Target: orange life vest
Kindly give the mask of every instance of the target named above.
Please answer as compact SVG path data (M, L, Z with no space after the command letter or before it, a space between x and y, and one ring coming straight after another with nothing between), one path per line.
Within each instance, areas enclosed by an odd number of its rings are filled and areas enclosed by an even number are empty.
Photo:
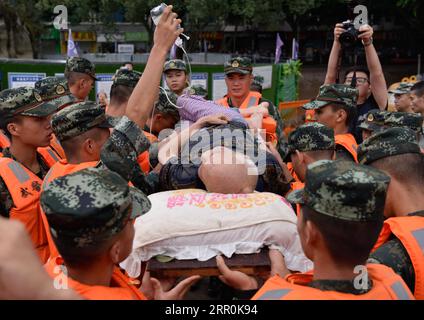
M0 175L5 183L12 198L14 204L9 213L9 217L20 221L24 224L39 256L43 263L47 261L49 254L48 242L43 223L39 207L39 203L41 188L43 181L36 175L20 163L10 158L0 158Z
M297 181L292 183L291 184L291 192L302 189L306 186L305 185L303 182ZM300 211L301 209L300 204L296 204L296 212L299 217Z
M10 146L10 141L8 137L6 136L2 130L0 130L0 149L3 149Z
M290 173L295 180L297 182L301 182L296 173L293 167L293 166L292 162L288 162L287 165L287 167Z
M383 265L373 264L368 264L367 267L369 279L372 279L373 286L369 292L363 294L357 295L332 291L325 291L306 286L313 280L313 273L300 273L288 275L285 279L275 276L266 281L264 285L255 295L252 299L255 300L415 300L412 294L403 281L392 269Z
M277 122L270 116L263 118L262 123L262 128L266 130L266 140L273 142L279 141L276 134ZM247 109L247 108L259 105L259 102L262 96L259 92L250 91L248 95L239 108L240 109ZM216 101L217 104L227 107L229 107L228 98L227 96L223 97L223 98Z
M52 138L50 142L50 148L62 159L66 159L66 156L64 151L63 148L58 140L54 134L53 134Z
M37 149L37 151L43 158L48 165L50 167L51 167L57 162L61 159L53 149L49 146L47 147L41 147Z
M62 284L66 279L68 287L72 289L83 298L90 300L147 300L143 293L137 289L134 285L130 284L131 280L122 273L116 266L113 271L110 287L102 286L92 286L81 283L67 276L63 271L64 268L66 270L61 257L57 257L49 260L49 261L45 266L47 273L54 279L60 279Z
M87 168L94 167L99 163L95 161L93 162L86 162L79 164L68 164L66 160L61 160L51 167L51 168L45 177L42 186L42 190L53 180ZM53 240L51 236L50 230L47 218L40 206L40 210L44 228L48 243L50 256L51 258L55 258L60 255Z
M137 161L139 164L143 172L147 173L151 171L149 157L149 152L147 151L145 151L139 155L137 159ZM154 135L146 131L143 131L144 134L148 139L151 143L158 141L158 138Z
M358 163L357 152L358 145L353 135L348 133L347 134L343 134L335 135L335 144L341 145L343 147L351 154L354 159L356 163Z
M402 244L405 248L411 260L415 274L415 282L414 295L416 299L424 300L424 217L416 216L407 216L405 217L396 217L385 220L382 230L373 250L377 249L387 242L392 234L401 241Z

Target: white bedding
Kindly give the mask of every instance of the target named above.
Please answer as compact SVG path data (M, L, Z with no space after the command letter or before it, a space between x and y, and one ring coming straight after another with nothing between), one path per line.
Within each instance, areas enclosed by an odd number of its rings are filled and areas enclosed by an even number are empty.
M204 261L220 254L230 257L234 254L246 254L259 252L262 247L266 246L277 249L284 255L287 266L290 270L304 272L312 269L312 262L304 256L297 231L296 224L297 218L291 207L284 198L270 193L257 193L246 195L226 195L208 194L204 191L195 189L164 192L148 196L152 203L152 209L146 214L138 218L135 223L135 235L132 253L121 265L131 277L139 277L142 261L146 261L157 255L166 255L180 260L193 259Z

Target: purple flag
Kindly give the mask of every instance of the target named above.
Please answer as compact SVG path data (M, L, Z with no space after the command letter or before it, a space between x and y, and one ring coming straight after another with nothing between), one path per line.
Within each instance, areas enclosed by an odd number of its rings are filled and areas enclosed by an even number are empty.
M67 55L68 57L72 57L79 56L78 53L76 46L73 40L72 35L71 29L69 29L68 37L67 50Z
M174 43L173 45L170 52L170 59L176 59L177 53L177 47Z
M299 45L295 38L293 38L292 51L292 60L298 60L298 57Z
M276 43L275 60L275 64L277 64L279 63L282 51L282 47L284 44L280 37L279 33L277 33Z

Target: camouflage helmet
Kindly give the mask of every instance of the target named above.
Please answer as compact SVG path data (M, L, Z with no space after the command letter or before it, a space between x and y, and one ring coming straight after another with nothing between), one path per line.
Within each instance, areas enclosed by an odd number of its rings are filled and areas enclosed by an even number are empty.
M126 69L119 69L115 74L113 77L113 85L111 86L116 86L121 85L132 88L134 88L137 84L142 75L140 72Z
M77 136L94 128L112 128L113 125L110 119L106 116L104 108L94 102L88 101L80 102L67 107L60 111L52 117L52 129L58 140L61 142Z
M63 79L56 77L50 76L37 81L35 84L35 88L37 89L41 96L44 101L48 101L51 103L56 105L59 110L67 105L78 101L78 99L72 95L69 89L67 81Z
M317 151L322 150L334 150L335 146L334 130L327 127L319 123L314 122L302 125L292 132L290 134L288 139L289 151L291 153L297 150L301 152Z
M226 62L224 66L224 71L225 75L228 75L234 73L242 74L246 75L248 74L252 74L253 69L252 60L246 57L235 57Z
M254 75L252 85L260 87L262 87L264 83L264 77L260 75Z
M417 137L415 132L408 128L402 128L398 127L394 128L385 129L373 135L360 144L358 148L358 159L359 163L367 165L377 160L388 157L408 153L416 153L420 154L421 152L420 148L417 142Z
M304 105L303 108L307 110L319 109L326 106L330 104L341 104L356 110L358 95L359 97L359 90L348 85L340 84L330 84L321 86L317 98L313 101Z
M188 94L193 95L204 97L206 97L208 94L208 92L203 86L199 85L194 85L188 88Z
M48 221L53 239L62 244L79 248L84 248L99 244L110 239L123 230L129 221L149 211L151 207L149 199L137 188L129 187L127 182L118 174L104 168L89 168L55 179L46 186L41 194L40 202Z
M305 188L301 190L293 191L287 198L290 202L304 205L321 214L341 220L357 222L368 221L375 221L383 219L383 215L387 190L390 180L389 176L378 170L368 166L358 165L349 161L333 161L324 160L313 163L309 166L306 173Z
M7 89L0 92L0 124L2 125L15 116L21 115L35 117L46 117L56 112L57 108L55 105L48 102L44 102L38 90L31 87L21 87L17 88Z
M389 91L389 93L401 95L409 93L411 89L414 84L413 83L403 82L399 84L399 85L396 89L392 90Z
M183 60L175 59L174 60L170 60L165 62L163 72L166 73L167 71L174 70L178 70L182 71L187 72L186 64Z
M174 93L170 91L166 91L166 93L165 94L162 90L159 95L158 101L155 104L155 110L158 112L172 116L172 117L178 121L180 117L178 110L175 106L177 103L178 96Z
M65 78L71 72L83 73L88 75L94 80L99 80L96 78L95 71L95 65L90 61L84 58L78 57L71 57L67 59L65 67L65 72L64 70Z
M420 132L422 130L423 120L423 116L417 113L397 112L387 112L384 123L386 127L406 127L416 132Z

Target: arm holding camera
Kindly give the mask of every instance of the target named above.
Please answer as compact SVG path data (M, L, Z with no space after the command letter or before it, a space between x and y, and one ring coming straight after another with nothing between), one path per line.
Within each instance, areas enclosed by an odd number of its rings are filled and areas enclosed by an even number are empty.
M370 77L371 91L380 109L381 110L385 110L387 106L388 101L387 90L387 86L383 71L378 55L374 46L372 37L374 32L372 27L368 25L362 25L359 30L360 34L358 37L362 40L365 50L366 59L368 68L370 72Z
M340 36L345 30L342 23L338 23L335 27L334 32L334 40L332 48L330 55L328 64L327 68L327 72L324 84L331 84L336 83L337 75L338 63L339 55L341 54L341 50L342 48L339 39Z
M367 63L368 68L370 72L370 77L371 91L380 109L385 110L387 103L387 86L381 64L379 60L378 55L373 44L372 36L373 34L373 28L368 25L362 25L359 30L360 34L357 36L362 42L364 46ZM343 26L343 23L339 23L335 25L334 34L334 43L330 54L325 82L325 84L331 84L336 82L338 67L338 63L339 55L341 54L342 46L340 42L340 35L346 31ZM363 103L366 101L358 101L358 105Z
M156 28L154 35L154 44L152 48L144 71L128 102L126 116L143 128L145 123L158 96L163 67L165 61L168 53L173 44L178 37L184 30L178 27L182 20L177 19L177 14L172 12L172 6L168 6L164 10L161 18Z

